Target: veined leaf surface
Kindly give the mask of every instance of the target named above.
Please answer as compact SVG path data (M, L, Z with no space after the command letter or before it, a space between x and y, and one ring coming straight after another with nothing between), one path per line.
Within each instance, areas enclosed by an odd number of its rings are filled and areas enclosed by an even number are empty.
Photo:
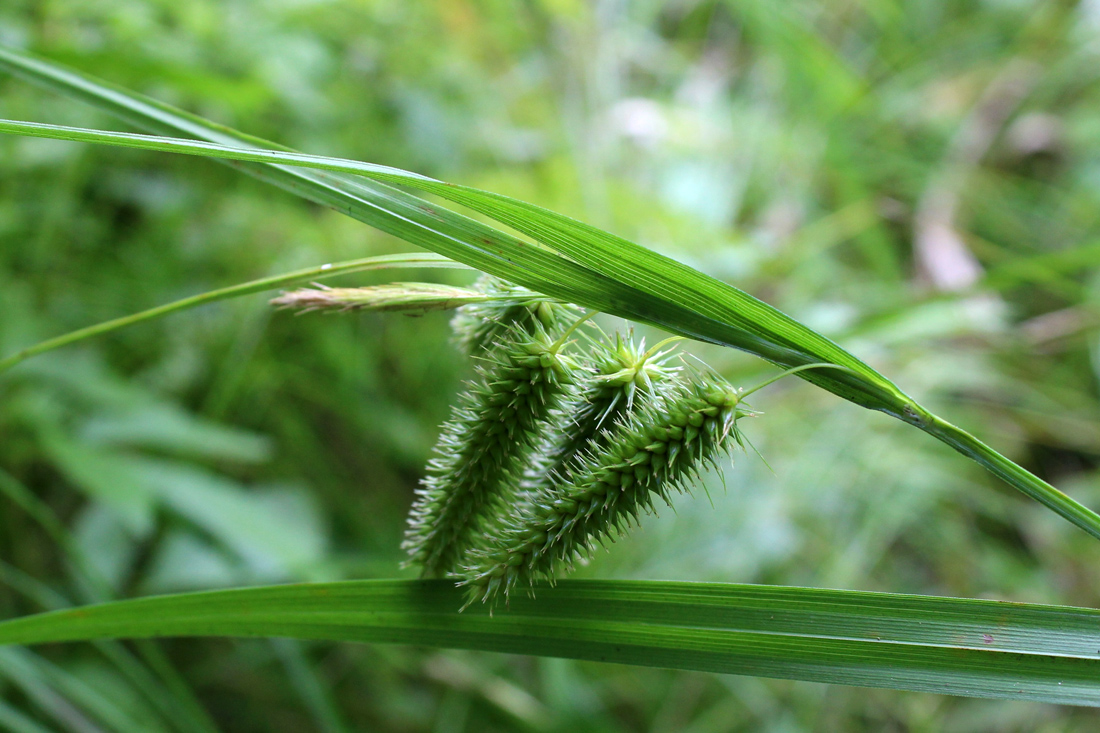
M183 134L205 141L208 145L180 140L151 140L140 136L11 122L4 123L6 131L116 144L220 157L257 177L316 202L327 205L400 238L543 293L590 308L661 327L678 334L746 350L779 365L790 367L822 362L844 365L845 370L814 369L797 375L854 403L884 412L920 428L990 470L1018 490L1100 539L1100 516L961 429L923 408L885 377L820 334L736 288L619 237L533 205L496 194L450 184L384 166L301 154L216 124L129 91L17 51L0 47L0 67L31 81L98 106L131 123L156 133ZM536 239L535 245L391 186L389 182L415 187L480 211Z
M100 639L194 636L284 637L352 642L383 642L482 650L972 696L1100 706L1100 611L991 601L770 586L641 581L563 581L555 587L540 586L534 599L516 593L509 608L491 615L480 605L458 612L464 594L449 581L385 580L261 587L137 599L36 615L0 623L0 645Z

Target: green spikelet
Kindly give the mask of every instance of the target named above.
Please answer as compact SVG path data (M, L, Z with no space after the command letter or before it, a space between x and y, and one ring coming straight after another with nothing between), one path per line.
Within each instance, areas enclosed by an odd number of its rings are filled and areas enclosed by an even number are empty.
M669 379L679 369L665 365L669 352L659 351L666 341L647 352L644 340L637 343L616 333L614 344L598 343L591 359L585 366L586 375L579 382L579 394L568 403L544 449L535 459L525 478L523 485L525 497L533 497L541 490L565 477L572 463L585 452L597 451L604 446L612 430L641 403L653 395L656 385Z
M394 282L376 286L352 288L332 288L315 282L314 287L285 291L280 296L269 301L271 305L286 309L294 309L301 313L313 311L347 312L352 311L374 311L403 313L409 315L421 315L432 311L453 309L467 304L482 303L492 300L492 296L477 291L432 283L408 282Z
M736 424L737 418L751 413L740 405L741 392L716 376L700 375L687 383L677 383L614 430L604 446L583 458L562 484L541 491L525 512L496 533L493 547L474 550L465 564L462 583L470 588L470 600L495 601L502 593L506 595L518 584L529 584L539 577L552 578L555 571L591 554L595 545L626 531L641 513L651 511L656 498L669 502L672 491L685 491L703 466L711 464L734 443L743 442Z
M492 301L465 305L459 308L451 322L451 326L458 344L468 354L479 355L513 329L518 328L529 333L539 326L552 331L575 319L579 311L574 307L549 300L545 297L520 286L513 285L493 276L483 275L475 285L474 290L495 297Z
M410 516L403 548L409 552L411 561L421 566L425 577L441 577L457 569L460 558L477 543L491 516L500 513L501 505L510 498L533 449L541 439L541 428L571 387L577 364L563 353L565 336L554 342L554 335L539 324L531 335L516 326L509 330L503 343L489 351L442 432Z

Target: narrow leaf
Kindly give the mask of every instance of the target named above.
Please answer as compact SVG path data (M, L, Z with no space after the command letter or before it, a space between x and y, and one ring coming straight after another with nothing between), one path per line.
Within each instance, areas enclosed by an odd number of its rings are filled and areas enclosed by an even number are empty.
M7 131L181 152L227 159L242 170L310 200L327 205L400 238L563 301L661 327L678 334L746 350L779 365L793 367L816 362L836 363L845 370L805 370L799 376L859 405L888 413L929 433L1099 539L1100 516L967 433L920 406L885 377L821 335L749 295L675 261L610 234L555 213L501 195L453 185L385 166L301 154L210 122L129 91L20 52L0 47L0 67L28 80L92 104L151 132L190 135L207 143L13 122L5 123ZM535 245L402 191L382 181L416 187L489 215L537 240ZM294 166L310 166L321 170L304 170Z
M648 249L545 209L500 195L443 182L395 168L356 161L265 149L250 149L197 141L0 119L0 132L256 163L284 164L362 176L378 181L401 184L443 197L492 217L593 268L633 287L639 300L659 303L659 309L649 314L635 303L618 303L612 313L666 327L686 336L740 348L784 366L826 362L848 367L816 378L824 387L866 407L900 416L911 400L883 376L824 337L746 293ZM573 299L586 307L589 302Z
M565 581L554 587L538 587L536 600L514 595L509 608L492 616L480 605L459 613L463 594L449 582L386 580L276 586L146 598L41 614L0 623L0 644L27 644L94 639L193 636L283 637L354 642L383 642L483 650L969 696L1100 706L1100 611L991 601L783 587L641 581Z

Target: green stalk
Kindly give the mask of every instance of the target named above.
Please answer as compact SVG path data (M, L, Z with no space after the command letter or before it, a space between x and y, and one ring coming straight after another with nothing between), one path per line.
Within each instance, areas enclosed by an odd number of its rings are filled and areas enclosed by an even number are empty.
M996 451L971 434L933 414L928 413L929 420L926 425L916 425L923 430L983 466L992 473L1029 497L1041 503L1100 540L1100 516Z
M143 311L83 328L33 345L0 360L0 374L33 356L132 325L210 303L279 288L284 286L352 272L401 267L426 267L465 268L462 264L436 254L425 253L378 256L325 265L243 283L189 297Z

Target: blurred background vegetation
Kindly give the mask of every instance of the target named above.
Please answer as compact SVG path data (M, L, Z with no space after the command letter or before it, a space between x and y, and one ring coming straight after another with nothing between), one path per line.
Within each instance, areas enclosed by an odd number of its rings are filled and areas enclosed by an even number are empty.
M531 200L634 239L754 293L848 347L919 399L1094 508L1100 507L1100 4L1094 1L970 0L639 0L438 0L6 0L0 8L0 42L34 51L216 120L306 151L389 164ZM448 344L447 317L288 316L256 296L179 315L35 359L0 377L0 615L6 617L103 598L271 582L408 575L399 566L404 515L441 421L470 366ZM0 730L573 731L1096 730L1097 715L1067 708L429 649L258 641L184 640L152 645L107 644L0 650ZM700 491L581 569L578 576L759 582L1100 606L1095 541L915 430L788 379L753 400L766 414L744 428L769 465L750 453ZM409 249L400 242L207 161L33 139L0 138L0 352L201 291L304 266ZM102 113L0 77L0 117L121 129ZM728 350L693 349L740 385L771 373L758 361ZM471 275L433 271L394 276L467 282Z

